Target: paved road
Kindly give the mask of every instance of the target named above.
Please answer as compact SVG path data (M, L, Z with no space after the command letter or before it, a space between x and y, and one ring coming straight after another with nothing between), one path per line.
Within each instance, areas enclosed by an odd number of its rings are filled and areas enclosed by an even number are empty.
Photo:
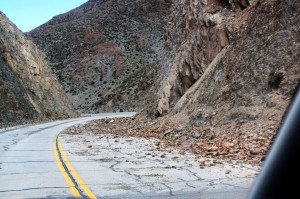
M76 124L82 124L95 119L99 119L109 117L115 117L130 116L135 113L116 113L112 114L83 115L85 117L59 121L19 128L14 130L4 131L0 131L0 199L11 198L43 198L52 197L57 198L71 196L70 189L64 178L55 158L53 144L58 133L66 128Z
M0 131L0 198L70 198L77 197L117 199L122 198L200 198L245 198L255 176L255 168L245 165L215 164L204 169L199 168L199 161L205 161L192 154L181 155L179 151L172 149L168 149L161 151L157 150L157 139L143 139L123 137L116 137L112 135L93 135L88 132L78 135L58 134L66 128L73 125L86 123L91 120L109 117L131 116L135 113L115 113L111 114L85 115L85 117L18 128L14 130ZM204 160L213 162L214 160Z

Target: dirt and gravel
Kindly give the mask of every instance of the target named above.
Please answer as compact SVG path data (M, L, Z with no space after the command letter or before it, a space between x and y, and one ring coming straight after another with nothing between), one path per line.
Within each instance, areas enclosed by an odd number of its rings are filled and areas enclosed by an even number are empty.
M203 157L218 159L234 163L245 163L257 166L261 166L274 139L280 123L279 117L270 117L268 121L261 122L255 121L244 123L236 121L226 125L221 125L217 127L188 127L186 119L183 115L177 115L167 118L159 118L154 120L142 115L138 115L131 118L120 118L97 120L92 121L84 125L77 125L65 130L64 133L73 134L92 133L96 135L103 134L113 134L116 138L126 136L149 138L156 138L160 140L155 143L158 149L163 150L173 148L179 149L181 154L188 152L192 152ZM202 167L209 166L204 161L200 166Z

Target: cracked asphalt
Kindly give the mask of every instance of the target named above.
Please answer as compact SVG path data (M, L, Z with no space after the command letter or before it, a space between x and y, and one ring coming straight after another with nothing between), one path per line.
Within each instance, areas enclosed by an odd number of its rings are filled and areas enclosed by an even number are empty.
M249 165L234 165L218 160L203 158L191 153L181 154L180 151L173 148L167 148L158 151L156 142L161 142L156 139L152 139L129 137L122 137L106 134L97 135L87 132L86 133L77 135L63 134L60 135L63 141L63 146L70 160L75 168L93 191L95 195L110 199L115 198L186 198L246 198L249 189L259 169ZM210 166L203 168L199 168L202 161L210 162Z
M92 120L110 117L119 117L130 116L135 113L115 113L111 114L85 115L84 117L41 124L14 128L8 130L0 129L0 198L73 198L70 189L70 184L66 182L66 178L58 166L59 162L55 159L53 144L58 134L65 154L68 158L68 163L72 164L73 168L64 168L70 170L74 180L82 187L83 182L79 182L72 172L77 172L86 185L97 198L117 199L122 198L173 198L205 198L245 198L257 174L259 168L255 168L248 165L234 165L218 160L206 159L191 153L183 154L175 148L165 148L158 151L157 144L158 140L154 139L123 137L105 134L96 135L86 132L82 134L72 135L60 132L71 126L85 123ZM202 161L211 163L206 167L200 167Z

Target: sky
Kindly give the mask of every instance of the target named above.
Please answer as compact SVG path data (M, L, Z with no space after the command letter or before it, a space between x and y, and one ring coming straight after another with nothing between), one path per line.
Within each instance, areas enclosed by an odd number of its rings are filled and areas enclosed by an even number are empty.
M55 16L69 11L79 6L88 1L89 0L0 0L0 9L9 19L11 21L23 32L28 32L33 29L52 19Z

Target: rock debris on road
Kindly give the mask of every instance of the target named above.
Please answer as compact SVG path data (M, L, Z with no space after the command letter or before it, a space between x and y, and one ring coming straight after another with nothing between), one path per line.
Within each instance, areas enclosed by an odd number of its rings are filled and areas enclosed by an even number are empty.
M120 118L97 120L93 121L88 124L82 126L78 126L68 129L68 134L79 134L83 132L90 132L96 135L101 134L113 134L116 136L130 136L146 138L155 138L164 141L164 146L160 146L160 142L155 143L159 149L165 146L171 146L180 149L182 154L188 151L198 154L204 157L214 158L229 161L235 164L246 163L256 166L261 166L274 138L275 134L274 129L268 133L262 132L258 134L249 132L243 133L236 128L233 128L234 125L224 126L222 134L220 129L196 127L180 127L179 123L181 119L172 121L164 120L152 120L146 117L140 116L131 118ZM246 132L249 129L245 129Z
M190 152L171 146L156 138L144 137L133 137L128 135L95 133L89 130L83 130L83 126L78 125L68 129L59 135L63 141L63 146L76 170L83 171L81 174L95 194L107 198L165 198L169 197L188 198L231 198L233 197L244 198L258 172L259 167L246 164L241 164L237 165L228 163L222 160L202 157L198 154ZM105 120L92 122L110 123L114 123L117 119L109 119Z

